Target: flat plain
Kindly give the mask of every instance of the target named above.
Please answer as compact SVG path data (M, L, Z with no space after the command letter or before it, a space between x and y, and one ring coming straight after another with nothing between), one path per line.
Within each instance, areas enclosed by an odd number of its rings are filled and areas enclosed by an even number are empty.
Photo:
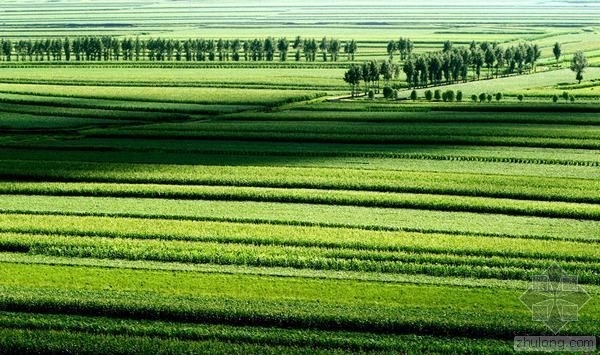
M0 353L172 354L189 353L312 353L511 354L514 335L552 334L543 323L532 321L532 312L518 299L553 262L577 280L592 298L560 335L597 335L600 330L600 74L600 6L593 2L524 1L485 6L465 1L448 4L405 1L400 6L381 1L305 2L298 6L274 1L157 1L152 2L2 1L0 38L12 41L105 35L121 38L175 38L248 39L274 37L358 40L356 60L320 61L171 61L0 61ZM418 99L412 101L404 74L387 84L397 86L398 100L350 96L350 88L342 79L350 64L387 59L386 44L401 37L413 38L416 54L441 50L446 39L458 46L487 41L506 46L537 42L542 52L535 71L486 79L486 67L481 80L417 89ZM568 67L574 51L584 50L590 63L580 84ZM463 101L425 100L425 90L463 91ZM472 102L471 95L503 93L501 101ZM562 43L563 57L557 61L551 51L555 42ZM575 102L561 98L566 90Z

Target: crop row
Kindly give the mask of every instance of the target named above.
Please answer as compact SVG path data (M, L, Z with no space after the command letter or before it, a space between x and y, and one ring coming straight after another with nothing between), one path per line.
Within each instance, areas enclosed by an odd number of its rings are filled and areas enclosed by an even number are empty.
M600 205L559 202L534 201L446 195L385 193L368 191L358 191L278 188L203 186L134 184L84 183L22 183L0 182L0 194L15 195L78 196L173 199L194 200L243 201L294 203L389 208L403 208L428 210L501 214L561 218L600 220Z
M0 103L14 107L17 109L51 113L58 109L80 109L101 110L105 112L106 116L110 116L112 111L122 111L181 114L207 114L228 113L253 109L258 107L250 105L218 104L194 104L141 101L113 99L77 98L52 96L17 94L0 94Z
M46 141L30 142L26 145L13 144L4 146L17 149L28 150L80 151L87 153L112 151L119 152L141 152L157 154L163 152L174 153L218 155L224 158L228 156L287 157L337 158L336 157L366 158L415 159L490 162L560 165L594 166L600 163L600 155L594 150L537 148L514 148L507 147L497 148L489 147L433 145L429 146L415 145L344 145L339 144L307 143L298 144L288 143L225 141L220 142L196 140L154 140L102 139L85 138L75 141Z
M70 131L78 129L96 127L100 125L123 124L129 123L125 120L120 122L112 119L104 119L100 117L94 118L85 118L81 117L73 118L69 118L62 115L50 116L34 115L23 113L10 113L0 111L2 116L0 123L0 130L7 132L20 132L26 134L37 133L41 130L48 132L64 130Z
M326 93L303 90L248 89L244 90L229 88L216 90L212 88L186 88L144 87L85 86L49 85L28 85L0 84L0 94L23 94L31 96L39 95L47 97L52 96L64 98L105 99L127 101L139 101L193 104L220 104L269 106L308 100L324 96Z
M537 176L499 175L487 175L471 173L371 170L346 168L342 171L336 168L310 167L234 166L148 164L130 164L103 162L53 161L54 155L46 155L41 151L38 159L45 161L43 167L37 161L15 160L2 160L1 179L8 180L75 182L143 183L156 184L235 186L291 188L306 188L340 190L355 190L389 192L424 193L443 195L453 195L588 203L600 203L600 181L592 179L571 179Z
M354 157L350 159L344 156L332 157L292 157L284 155L264 155L232 154L218 155L209 153L184 154L180 151L165 151L153 150L149 151L144 148L122 151L116 148L106 147L95 147L90 150L86 148L74 150L71 146L64 149L44 148L46 140L40 140L41 144L34 149L23 148L24 141L12 138L1 144L7 148L0 150L0 160L12 165L8 161L19 155L20 161L15 164L29 164L33 161L43 160L47 167L59 164L58 169L64 169L62 163L73 162L84 164L91 162L97 164L103 162L108 166L121 163L180 165L183 171L193 166L276 167L322 169L342 169L356 171L360 169L364 171L405 172L415 172L434 171L438 173L445 173L492 176L505 175L509 172L521 178L525 176L568 179L591 180L597 177L597 168L593 165L526 164L460 160L432 160L393 158ZM25 175L9 175L13 168L7 166L5 177L28 181L38 179L26 176L28 169L20 170ZM522 199L557 200L553 197L521 197L514 195L493 196ZM50 177L44 180L53 181L75 181L69 175L56 179ZM340 189L329 185L323 186L313 185L304 187L326 189ZM138 181L132 181L170 184L181 184L176 181ZM225 183L217 181L200 183L211 185L228 185ZM437 189L433 194L450 194ZM88 180L82 181L95 181L114 182L115 180ZM399 184L394 191L404 191ZM407 192L425 192L422 190L407 190ZM474 196L488 196L480 193ZM271 186L260 184L258 186L266 187ZM125 179L120 180L124 182L132 182ZM171 141L163 143L168 146ZM341 189L357 189L351 187ZM459 195L463 193L449 193ZM145 144L140 143L140 148ZM60 163L54 159L60 159Z
M506 290L342 280L283 278L263 276L191 273L33 265L3 264L1 283L0 309L7 311L103 316L185 322L339 330L447 336L467 336L478 338L512 339L515 332L535 332L544 328L530 321L531 315L518 299L520 291ZM594 317L597 313L597 306L590 304L578 323L569 328L569 333L593 332L597 327ZM479 307L473 308L475 302Z
M50 122L65 118L86 119L95 119L104 121L97 121L96 125L101 127L113 120L121 120L123 124L129 121L155 121L166 122L176 120L180 121L184 119L199 119L203 116L197 116L191 117L185 114L178 113L158 112L123 110L117 110L113 109L107 110L100 108L87 109L81 108L59 107L54 107L50 108L30 105L30 106L11 104L2 104L0 110L3 116L3 120L12 116L19 116L30 115L36 117L40 116ZM21 119L25 125L31 119L26 116ZM91 124L89 128L95 128Z
M445 350L467 353L467 343L470 352L506 350L508 344L502 341L482 339L478 340L457 338L451 339L412 335L393 335L341 331L337 332L276 328L250 327L240 327L221 325L208 325L184 323L172 323L157 321L129 320L114 320L110 318L16 313L0 313L0 329L5 328L24 331L29 330L42 331L63 331L73 333L80 333L80 337L89 341L93 336L86 339L85 334L137 337L150 337L154 340L155 354L166 350L163 345L167 339L183 341L223 342L223 348L242 348L241 344L261 345L261 353L265 353L262 347L292 347L292 349L278 349L287 353L298 352L302 349L311 350L325 349L329 351L377 352L382 351L406 351L418 349L423 352L439 352ZM8 344L12 349L16 346L15 341ZM209 351L204 346L201 351ZM155 345L160 341L161 345Z
M350 250L446 254L489 257L500 256L516 258L549 259L571 261L592 261L598 258L598 251L591 247L598 239L584 239L574 240L567 236L553 240L541 240L518 238L503 238L498 236L482 235L427 233L400 231L379 231L343 228L242 223L131 218L122 218L48 215L0 214L0 231L23 234L78 236L147 240L231 243L259 246L315 247L329 249L340 248ZM485 243L473 243L479 239Z
M585 149L600 149L600 143L594 137L555 138L539 137L491 136L456 135L450 136L436 133L432 134L405 133L397 134L345 134L312 132L308 133L296 132L244 132L227 130L223 131L167 131L143 129L139 130L118 129L120 130L98 130L89 132L87 136L97 138L126 138L135 139L139 138L150 139L198 139L231 140L271 142L321 143L364 144L386 144L459 145L502 146L535 147Z
M526 258L512 258L504 256L492 256L486 257L397 251L393 252L360 250L338 248L334 249L314 247L264 246L225 243L152 240L140 240L115 238L36 235L4 233L0 242L0 250L61 257L137 260L202 264L233 265L263 267L279 267L301 269L330 270L368 272L415 274L446 277L452 276L461 277L491 278L513 280L529 280L534 272L541 273L548 267L549 261ZM591 262L561 262L561 268L578 276L581 283L594 284L600 281L598 275L600 268L593 258Z
M85 156L89 160L92 153L95 160L107 152L122 152L132 157L135 153L153 153L151 161L157 161L162 153L174 154L179 153L186 153L188 158L181 156L176 160L171 157L171 163L178 161L198 162L202 156L217 156L224 160L236 157L246 157L258 160L264 160L270 157L276 158L285 157L336 158L360 158L379 159L426 160L443 161L549 165L595 167L600 166L600 159L597 154L584 152L579 154L573 153L559 153L545 152L541 149L532 148L537 151L532 154L525 153L523 157L509 157L497 156L484 150L478 151L474 148L472 155L457 146L453 151L449 148L447 154L396 152L392 149L388 151L344 150L340 148L352 149L360 147L344 145L336 148L331 145L323 145L333 148L327 151L306 149L300 150L293 150L298 145L290 144L271 144L273 147L264 147L260 144L255 147L247 142L237 142L236 146L230 146L226 143L216 142L211 142L210 146L201 141L157 141L148 140L141 142L137 139L133 141L125 139L89 139L82 142L65 142L43 141L24 144L20 142L12 142L4 145L8 150L21 150L21 155L27 155L27 151L50 151L69 152L74 156L78 153L86 152ZM108 145L103 142L113 141L116 145ZM66 159L64 152L61 158ZM558 154L562 158L555 158ZM501 151L496 154L501 155Z
M0 78L0 83L7 84L34 85L57 85L80 86L91 86L100 87L104 86L117 87L148 87L157 88L161 87L168 88L211 88L215 90L224 89L261 89L270 90L274 89L279 90L329 90L333 91L346 89L346 85L335 85L335 80L330 84L315 84L292 82L270 82L266 81L262 82L250 82L246 81L236 82L199 81L195 82L191 81L187 82L167 82L145 81L126 81L110 80L106 81L96 80L61 80L49 79Z
M597 238L600 222L587 220L548 218L491 214L403 209L372 208L368 207L295 204L284 203L187 200L118 198L3 195L1 209L2 213L49 214L71 216L100 216L171 219L273 224L337 227L377 230L399 230L429 233L464 234L481 234L495 236L509 236L539 239L563 239L576 240L581 239L592 240Z
M519 138L596 139L600 134L600 127L581 125L557 125L489 123L446 123L436 122L432 123L414 122L404 124L400 123L386 123L372 124L348 123L341 125L336 122L284 122L246 121L239 122L231 121L199 121L176 124L171 123L151 125L142 127L138 130L132 129L127 132L139 132L158 133L152 131L161 131L174 134L192 130L196 133L214 131L224 133L230 131L242 134L256 134L263 133L267 135L275 133L288 134L312 134L351 135L355 134L371 136L382 135L395 135L402 136L412 134L419 136L441 136L445 135L453 136L492 137L498 136Z

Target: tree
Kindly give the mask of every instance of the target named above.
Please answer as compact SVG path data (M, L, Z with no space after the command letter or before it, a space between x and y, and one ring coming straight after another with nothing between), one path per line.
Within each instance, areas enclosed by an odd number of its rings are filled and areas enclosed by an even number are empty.
M410 97L411 100L416 101L418 97L417 91L416 90L412 90Z
M500 69L503 67L504 67L504 51L501 46L497 46L495 49L496 65L496 78L498 78Z
M393 78L393 67L391 62L387 61L383 61L380 68L380 72L386 84Z
M488 79L490 76L491 68L492 68L496 60L495 53L493 49L488 47L485 53L485 61L488 71Z
M371 77L369 71L369 64L368 62L364 62L361 66L361 79L364 81L365 95L368 93L370 86L371 81Z
M280 61L284 62L285 61L287 60L287 54L289 46L289 44L288 40L284 37L285 38L280 38L277 43L277 49L279 52Z
M559 67L559 60L562 52L560 43L556 42L554 45L553 49L553 53L555 57L557 67Z
M344 81L350 85L352 89L352 97L356 96L355 95L356 89L359 85L362 77L362 72L360 67L352 64L348 71L344 74Z
M443 51L444 53L449 52L451 51L453 47L453 43L450 41L448 40L444 42L443 47Z
M407 81L409 88L414 87L417 85L417 80L414 78L416 77L415 73L416 69L415 70L415 65L411 58L407 59L409 60L406 60L403 66L403 71L406 75Z
M504 95L500 92L496 93L495 98L497 102L498 100L498 102L502 100L503 96Z
M487 97L486 93L481 93L479 96L479 101L481 102L485 102L485 101Z
M431 90L426 90L424 94L426 99L426 100L431 101L433 98L433 94Z
M379 93L379 82L381 73L380 72L380 68L376 61L371 61L369 64L369 74L370 80L373 84L374 87L375 82L377 82L377 86L376 93Z
M570 100L569 99L569 93L566 91L565 90L562 94L562 98L566 101Z
M557 102L559 99L558 95L554 94L556 95L553 95L552 100L554 103L558 103Z
M472 62L474 69L474 73L477 77L478 81L480 79L481 69L484 63L484 57L480 50L476 50L473 54L472 58Z
M462 91L458 90L456 93L456 100L457 102L461 102L463 98L463 94Z
M66 61L70 61L71 53L71 43L69 38L67 37L66 37L63 43L63 47Z
M434 98L436 101L440 101L442 97L441 92L441 90L437 89L434 92Z
M571 70L576 73L576 79L580 84L583 79L583 75L584 69L588 66L588 62L586 57L584 53L580 51L579 51L574 54L574 55L571 62Z
M265 56L267 61L273 61L276 47L275 42L271 37L269 37L265 39L264 44L264 50Z
M423 87L426 87L428 82L429 77L428 70L428 64L426 59L424 56L420 56L416 58L415 66L415 70L418 74L418 80Z
M387 51L389 58L390 62L391 61L393 60L394 53L396 50L396 42L392 40L393 41L389 41L387 47Z
M341 45L340 41L337 39L332 39L329 43L329 47L328 49L330 54L331 60L332 61L334 62L338 60L338 56L340 51Z
M327 60L327 53L329 49L329 45L326 37L323 37L320 43L319 42L319 47L318 47L321 52L323 61L326 62Z
M354 61L356 52L357 52L357 42L354 40L352 40L348 42L347 41L344 47L344 51L347 55L349 62L350 60Z
M387 99L393 98L394 94L394 89L388 86L385 86L383 89L383 94L384 98L389 98Z
M523 94L519 94L517 97L520 103L521 102L522 102L524 98L524 95Z
M235 39L231 42L231 46L232 56L233 61L239 61L240 57L239 52L242 46L242 44L240 40L239 39Z

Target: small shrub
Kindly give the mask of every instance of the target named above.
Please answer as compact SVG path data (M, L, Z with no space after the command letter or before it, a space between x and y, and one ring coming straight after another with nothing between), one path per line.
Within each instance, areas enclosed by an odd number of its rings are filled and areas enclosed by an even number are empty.
M481 102L485 102L485 101L487 97L488 96L484 93L481 93L479 96L479 101Z
M375 95L374 91L373 90L369 90L368 93L368 95L369 99L373 99Z
M452 102L455 100L455 94L453 90L448 90L447 92L446 90L446 95L447 101Z
M448 102L447 92L443 92L442 95L442 101L446 102L447 100Z
M572 95L570 95L569 98L570 102L573 103L575 102L575 97Z
M386 85L383 89L383 94L384 98L388 98L388 99L393 97L393 89L391 87L387 86Z
M524 95L523 94L519 94L517 98L518 98L519 102L522 102L524 98Z
M490 102L492 101L493 97L493 95L492 94L488 94L487 97L487 101Z
M552 100L555 104L559 99L558 95L554 94L556 95L553 95Z
M456 93L456 100L457 102L461 102L463 99L463 95L462 91L458 90Z
M399 97L399 91L396 89L394 89L393 92L393 98L397 100Z
M410 97L413 101L417 100L418 96L416 89L415 91L414 89L411 93Z
M434 93L434 98L436 101L440 101L441 99L441 91L438 89L436 89Z
M471 98L473 102L477 102L478 100L478 99L477 95L473 94L471 97Z
M497 94L496 92L495 98L497 102L498 100L498 102L502 100L503 96L503 94L499 92Z
M565 90L562 94L562 98L566 101L570 100L569 99L569 93L566 91Z
M433 94L431 90L426 90L424 94L425 94L425 98L429 101L431 101L433 98Z

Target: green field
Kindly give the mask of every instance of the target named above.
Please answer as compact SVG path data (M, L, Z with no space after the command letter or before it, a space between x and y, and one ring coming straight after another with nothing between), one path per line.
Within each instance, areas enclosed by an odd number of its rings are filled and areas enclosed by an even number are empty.
M386 42L407 36L415 42L415 54L441 50L445 39L466 47L472 40L497 42L506 47L534 41L543 50L535 71L487 80L484 66L481 80L417 89L418 100L410 100L405 75L379 86L396 85L399 99L350 97L350 88L342 79L349 64L345 56L338 62L195 61L0 61L0 354L241 354L344 354L353 353L412 354L512 354L515 335L553 335L543 323L532 321L532 312L518 299L553 262L576 279L591 298L559 335L594 336L600 333L600 95L598 6L593 3L513 1L489 5L404 2L402 6L378 0L336 2L336 6L310 1L289 5L269 0L257 7L237 1L94 1L2 1L0 39L20 40L111 35L115 37L249 39L273 36L356 39L360 45L355 62L387 59ZM568 68L573 52L584 50L590 63L580 84ZM463 101L424 100L424 91L463 91ZM501 101L471 102L471 95L504 93ZM562 43L563 55L558 65L551 50L556 41ZM574 102L561 98L566 90Z

